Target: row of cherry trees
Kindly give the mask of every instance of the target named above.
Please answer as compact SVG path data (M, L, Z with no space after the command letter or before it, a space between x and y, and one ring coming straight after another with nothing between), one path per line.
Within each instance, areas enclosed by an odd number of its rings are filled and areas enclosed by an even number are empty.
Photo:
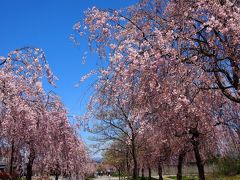
M73 27L81 35L87 35L91 45L91 49L95 49L101 59L103 66L96 71L99 80L95 86L95 92L89 104L89 114L102 121L91 131L101 134L101 139L105 140L123 142L127 154L131 155L133 167L133 179L137 179L139 167L150 166L153 162L157 164L160 177L162 180L162 165L172 160L178 160L178 179L182 179L182 166L186 156L195 157L200 179L205 180L204 164L209 157L219 154L223 155L234 145L239 144L239 125L240 52L239 47L240 29L240 8L239 1L233 0L152 0L140 0L139 2L127 8L119 10L102 10L95 7L86 11L84 24L78 23ZM113 142L112 147L116 147Z
M55 175L57 180L59 175L69 175L82 176L90 171L91 167L90 161L85 146L71 125L67 117L67 111L57 95L51 92L46 94L42 87L42 80L47 79L50 84L54 85L54 77L47 63L42 49L27 47L10 52L7 57L1 57L0 80L0 155L5 158L11 176L17 175L21 176L25 175L27 180L31 180L33 173L41 175Z

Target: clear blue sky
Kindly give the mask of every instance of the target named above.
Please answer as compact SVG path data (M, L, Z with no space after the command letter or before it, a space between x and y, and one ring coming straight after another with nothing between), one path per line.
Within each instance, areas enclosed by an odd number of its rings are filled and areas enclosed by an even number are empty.
M6 56L9 51L26 46L40 47L44 50L48 61L53 72L59 79L57 82L57 87L55 90L62 99L71 115L81 114L85 111L86 101L82 101L83 97L89 97L85 95L87 91L87 85L83 85L79 88L75 88L74 85L79 81L80 77L88 72L95 67L96 55L89 55L87 63L84 66L81 62L82 57L84 52L87 48L87 42L82 39L80 46L76 47L69 39L69 35L73 33L72 27L76 21L83 19L83 12L88 8L94 6L102 8L113 8L118 9L134 3L137 0L37 0L0 0L0 56ZM81 133L83 138L86 139L87 133Z

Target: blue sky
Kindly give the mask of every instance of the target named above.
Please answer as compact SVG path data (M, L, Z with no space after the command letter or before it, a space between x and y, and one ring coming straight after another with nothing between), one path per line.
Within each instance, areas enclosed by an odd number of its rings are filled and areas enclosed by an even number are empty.
M0 56L6 56L9 51L26 46L39 47L44 50L48 61L53 72L59 79L57 82L57 87L55 90L62 99L71 115L82 114L85 110L86 102L88 98L89 94L87 96L88 88L84 83L79 89L73 86L79 81L80 77L94 68L97 57L96 55L88 55L88 59L86 64L82 64L81 60L84 52L87 50L87 42L83 38L80 42L80 46L76 47L69 39L69 37L73 32L72 26L79 20L83 20L83 12L88 8L95 6L101 8L113 8L118 9L132 4L137 0L38 0L1 0L0 3ZM84 139L87 139L88 134L83 132L81 134Z

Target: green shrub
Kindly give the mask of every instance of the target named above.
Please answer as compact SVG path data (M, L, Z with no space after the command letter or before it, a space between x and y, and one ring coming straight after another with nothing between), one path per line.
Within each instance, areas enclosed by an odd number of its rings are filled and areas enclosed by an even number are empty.
M235 175L240 174L240 158L238 157L225 157L223 158L218 158L217 162L216 163L217 173L221 175L231 176Z

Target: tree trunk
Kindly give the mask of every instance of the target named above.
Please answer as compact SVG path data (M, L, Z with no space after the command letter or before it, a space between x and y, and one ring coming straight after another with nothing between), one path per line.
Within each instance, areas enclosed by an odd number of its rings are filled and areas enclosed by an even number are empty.
M31 180L32 175L33 173L32 172L32 168L35 157L35 153L33 149L30 150L29 161L27 165L27 169L26 180Z
M14 141L12 139L11 151L10 164L10 171L9 172L12 177L13 174L13 168L14 154L15 149L14 145Z
M60 169L59 163L58 165L57 163L57 167L54 172L55 176L55 180L58 180L60 175L61 175L61 173L59 169Z
M126 159L127 173L127 178L130 179L129 177L130 175L130 170L129 157L129 150L127 147Z
M136 157L135 156L133 160L134 164L133 175L133 180L137 180L138 178L138 174L137 161Z
M182 180L182 172L183 162L186 154L187 153L184 152L180 153L178 158L177 173L177 180Z
M133 162L134 166L133 173L133 180L138 180L138 168L137 159L136 150L134 138L132 140L132 150Z
M198 144L197 144L192 148L194 148L194 152L196 160L196 162L199 174L199 180L205 180L204 166L200 155L199 148Z
M143 166L141 170L142 174L142 178L140 179L144 180L144 169Z
M55 180L58 180L59 175L57 173L55 176Z
M158 164L158 170L159 180L163 180L162 166L160 161Z
M121 173L120 169L118 169L119 179L120 180L121 178Z
M148 171L148 179L151 180L151 168L149 166Z
M191 143L192 143L195 156L197 166L199 175L199 180L205 180L204 166L200 155L199 148L199 133L197 129L198 128L194 128L190 130L191 135L192 133Z

